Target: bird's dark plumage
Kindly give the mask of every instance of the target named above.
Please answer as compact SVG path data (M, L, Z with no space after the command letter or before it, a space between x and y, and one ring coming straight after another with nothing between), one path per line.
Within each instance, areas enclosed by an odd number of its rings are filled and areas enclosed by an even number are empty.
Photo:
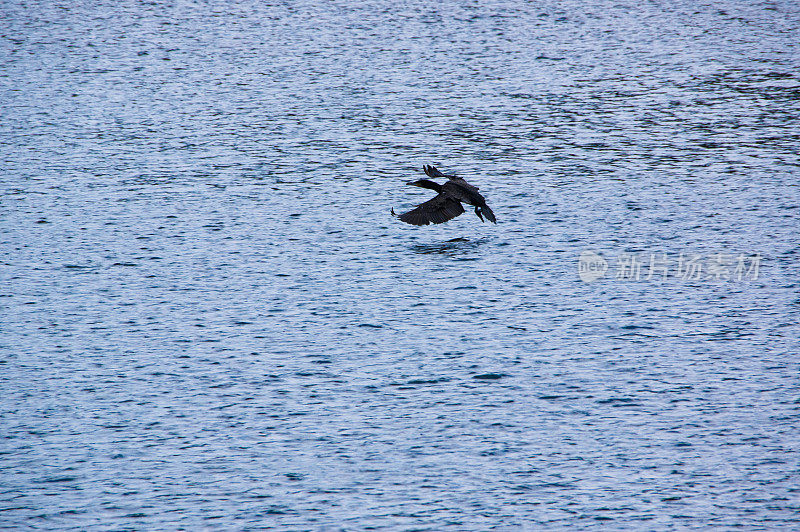
M433 181L425 179L409 182L407 184L433 190L439 193L433 198L425 202L408 212L397 216L392 209L392 214L398 217L401 221L415 225L439 224L450 220L465 212L462 203L473 205L477 216L484 222L484 215L490 222L497 223L493 212L486 203L485 199L478 191L479 189L456 176L444 174L432 166L426 164L423 168L427 176L435 178L445 177L449 180L441 185Z

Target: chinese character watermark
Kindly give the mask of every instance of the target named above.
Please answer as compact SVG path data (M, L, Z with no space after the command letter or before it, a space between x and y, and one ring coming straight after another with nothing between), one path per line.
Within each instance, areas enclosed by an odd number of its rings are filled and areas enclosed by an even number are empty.
M670 255L664 252L656 253L621 253L612 267L607 259L593 251L582 251L578 261L578 275L583 282L592 282L604 277L610 272L609 276L619 280L648 281L663 281L670 277L690 281L713 281L717 282L730 281L758 280L763 257L758 253L733 255L719 252L705 256L697 253Z

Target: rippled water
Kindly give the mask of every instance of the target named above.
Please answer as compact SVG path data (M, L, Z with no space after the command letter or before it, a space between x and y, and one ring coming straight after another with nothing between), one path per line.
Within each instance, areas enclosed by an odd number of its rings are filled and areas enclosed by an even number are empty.
M800 7L794 2L636 3L514 2L244 3L68 3L63 6L5 2L0 17L2 319L0 393L0 529L100 529L483 530L670 529L699 528L792 529L800 516L800 387L798 355L798 152ZM444 226L410 227L390 217L431 196L403 183L422 176L422 164L435 164L481 187L500 223L483 225L471 211ZM606 276L578 275L581 254Z

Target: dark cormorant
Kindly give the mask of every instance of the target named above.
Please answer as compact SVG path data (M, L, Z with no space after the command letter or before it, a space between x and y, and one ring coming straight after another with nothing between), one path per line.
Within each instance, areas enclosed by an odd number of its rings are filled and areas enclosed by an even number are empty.
M396 215L392 209L392 214L404 222L415 225L439 224L450 220L465 212L462 203L473 205L477 216L484 222L484 215L490 222L497 223L493 212L486 203L485 199L478 191L479 189L456 176L443 174L433 166L425 165L423 169L428 177L445 177L449 180L442 185L430 180L424 179L409 182L406 184L436 191L438 195L404 214Z

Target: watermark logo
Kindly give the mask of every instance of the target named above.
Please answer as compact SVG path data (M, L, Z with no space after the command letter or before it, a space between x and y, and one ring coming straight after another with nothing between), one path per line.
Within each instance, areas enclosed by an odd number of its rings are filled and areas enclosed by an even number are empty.
M603 257L592 251L583 251L579 256L578 271L579 275L582 281L587 282L591 282L603 277L608 269L608 263Z
M717 253L705 256L701 254L688 254L682 253L669 255L665 253L621 253L617 258L612 269L606 259L593 251L582 251L578 261L578 275L583 282L592 282L604 277L607 271L612 270L613 278L620 280L649 281L661 281L671 277L694 281L729 281L758 280L762 263L761 254L735 254Z

